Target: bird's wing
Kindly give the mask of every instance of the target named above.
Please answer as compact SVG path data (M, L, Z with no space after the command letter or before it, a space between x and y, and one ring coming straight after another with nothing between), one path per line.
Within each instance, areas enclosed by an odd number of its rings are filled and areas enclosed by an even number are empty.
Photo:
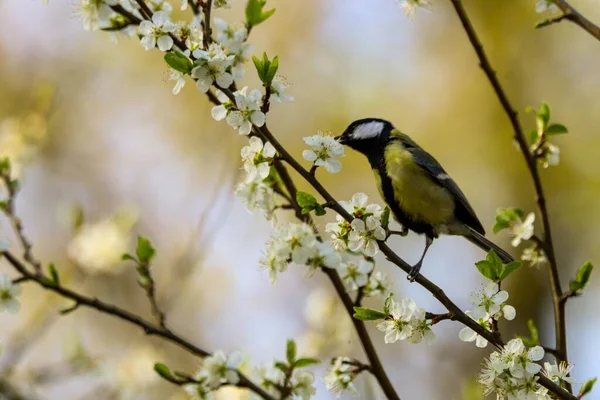
M406 148L413 156L415 163L428 172L432 179L445 188L452 194L457 201L456 213L458 218L464 223L483 235L485 235L485 230L465 196L454 180L450 177L435 158L417 145L415 146L407 146Z

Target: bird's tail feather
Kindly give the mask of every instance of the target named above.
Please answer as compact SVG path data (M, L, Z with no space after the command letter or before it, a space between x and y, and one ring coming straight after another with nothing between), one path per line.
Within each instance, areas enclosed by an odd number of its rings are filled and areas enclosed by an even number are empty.
M512 262L514 259L508 252L504 250L481 234L473 229L469 227L469 233L465 237L474 244L480 248L487 252L494 250L495 252L505 264Z

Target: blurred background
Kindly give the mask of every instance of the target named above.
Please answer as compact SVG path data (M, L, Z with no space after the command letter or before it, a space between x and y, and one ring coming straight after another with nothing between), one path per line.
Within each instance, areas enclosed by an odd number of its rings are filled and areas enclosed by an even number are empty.
M257 265L272 225L257 214L251 216L232 193L240 175L239 151L247 139L210 117L210 105L189 80L181 94L173 97L159 51L146 52L136 39L122 39L114 46L105 32L85 32L72 1L3 0L0 9L0 154L22 156L22 190L16 207L38 258L45 263L54 262L64 283L84 293L110 301L150 319L146 296L136 283L135 269L129 264L77 266L70 259L74 222L117 221L130 238L129 251L134 249L136 233L149 237L159 253L154 267L159 302L164 305L170 327L206 350L243 351L248 369L284 355L286 338L296 338L302 352L326 360L316 371L317 399L331 399L320 378L330 356L345 355L365 359L349 322L325 276L303 277L304 269L291 267L273 286ZM298 158L305 147L301 138L324 128L340 133L353 119L378 116L390 120L438 158L469 198L490 236L508 249L509 236L491 234L496 208L513 206L535 210L533 188L523 160L512 142L512 130L448 1L433 1L433 12L418 12L413 21L404 16L394 0L268 1L278 12L250 35L257 52L280 56L280 72L290 81L294 104L275 104L268 118L271 129ZM502 82L518 110L546 101L552 106L552 120L566 125L571 132L553 140L561 148L561 164L541 172L546 190L563 287L585 260L599 260L600 178L598 119L600 48L596 40L568 22L535 31L535 1L469 0L464 3ZM70 304L32 284L24 284L19 314L0 313L0 391L8 398L41 399L183 399L183 391L157 378L151 367L157 360L191 374L198 362L191 356L122 322L85 308L61 317L58 311ZM368 326L392 381L403 399L479 399L471 386L490 347L482 350L457 339L461 325L446 321L436 326L437 340L433 345L383 344L383 334ZM461 238L443 237L431 248L423 272L461 306L468 309L467 294L484 282L473 264L485 254ZM588 290L567 304L569 353L579 383L600 373L600 347L599 280L594 275ZM535 319L544 345L554 344L552 311L545 269L525 266L506 285L518 319L501 325L504 337L527 333L526 320ZM347 199L361 190L380 203L366 159L348 151L339 174L320 173L323 183L340 199ZM412 298L432 313L445 311L424 289L406 282L405 275L381 258L376 266L390 276L397 296ZM417 261L425 240L413 234L391 240L392 247L410 263ZM364 374L357 382L364 399L381 399L376 383ZM600 21L600 7L592 1L573 0L572 4L593 21ZM233 9L215 13L229 21L243 21L243 0L233 0ZM15 250L18 242L4 219L1 232ZM223 392L220 399L247 399L245 392ZM533 115L520 113L526 130L534 127ZM245 84L258 87L250 64ZM323 225L335 217L330 213L318 220ZM0 272L14 273L4 262ZM381 298L366 303L379 308ZM292 216L279 213L280 222Z

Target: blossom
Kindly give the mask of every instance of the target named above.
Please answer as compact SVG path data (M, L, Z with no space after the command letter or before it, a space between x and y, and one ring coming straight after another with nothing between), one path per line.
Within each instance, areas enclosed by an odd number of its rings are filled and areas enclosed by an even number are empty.
M352 251L361 251L365 256L374 257L378 250L377 241L385 240L386 236L385 230L381 226L381 222L373 216L366 217L366 222L360 219L355 218L351 223L352 230L349 234L348 241L348 248Z
M391 319L383 321L377 325L377 329L385 333L384 339L385 343L394 343L399 340L404 340L408 338L412 335L414 326L411 324L411 320L416 309L416 305L413 299L405 298L401 302L397 302L392 299L389 310Z
M521 256L521 260L529 262L532 266L538 266L548 261L542 249L536 245L532 247L524 249Z
M230 108L231 108L232 104L229 98L221 91L217 89L216 94L217 98L221 104L213 107L211 111L211 115L216 121L220 121L226 118Z
M274 192L271 186L265 183L262 178L258 177L252 181L245 181L237 185L235 189L235 194L246 207L250 211L261 210L267 220L271 219L275 210L275 205Z
M547 168L550 166L555 166L559 164L560 158L560 151L559 147L549 142L545 142L542 148L541 152L542 156L541 155L542 167Z
M316 393L316 389L313 385L314 381L314 376L311 372L294 370L294 372L291 381L292 393L303 400L308 400Z
M173 80L176 81L175 85L172 90L172 93L175 95L179 94L179 93L184 86L185 84L185 76L186 75L181 72L171 68L168 71L169 76L169 80Z
M467 342L471 342L475 341L477 347L481 348L485 348L489 342L484 337L479 335L479 334L469 327L464 327L459 333L460 340ZM476 319L469 310L465 313L472 318L481 326L485 329L490 330L491 322L491 318L489 314L485 314Z
M12 280L9 275L4 274L0 274L0 312L5 310L12 314L17 313L20 308L20 304L16 297L20 294L20 288L18 285L14 285Z
M421 8L426 10L430 10L430 4L428 0L396 0L400 3L400 7L408 17L414 17L417 8Z
M238 129L239 134L244 135L248 135L252 129L252 125L259 127L263 126L266 118L265 114L261 111L262 97L262 93L257 88L248 93L247 92L249 88L245 87L235 93L235 101L237 109L229 112L226 119L228 124L235 129Z
M272 100L278 103L287 102L294 102L294 97L285 94L286 89L290 86L287 80L283 77L279 75L276 75L271 84L271 100Z
M494 282L490 282L481 290L474 291L469 294L469 301L476 306L472 311L473 318L477 319L481 318L487 314L498 320L502 315L508 320L514 319L516 312L514 307L504 304L509 296L508 292L499 290L498 284Z
M544 374L551 380L558 383L561 381L564 381L573 384L576 380L568 375L573 367L573 364L562 361L557 364L551 364L548 362L544 362Z
M246 181L249 182L253 181L259 178L264 179L268 177L270 172L270 165L276 153L276 150L270 142L263 143L261 139L254 136L249 139L249 144L241 149L241 153L244 169L246 172Z
M341 264L341 256L330 243L324 242L316 242L313 247L312 251L307 262L309 267L308 276L312 276L318 267L337 269Z
M534 362L540 360L545 353L539 345L527 350L521 339L511 339L501 351L494 351L484 363L484 367L477 380L484 386L484 395L495 393L498 399L516 399L549 400L547 391L538 384L536 375L542 367Z
M353 195L350 202L346 201L340 201L340 205L347 211L351 214L356 218L362 219L372 215L378 219L379 219L383 210L379 205L374 203L370 204L368 202L368 197L365 193L359 192Z
M215 82L219 87L228 88L233 82L233 77L226 69L231 66L234 57L226 55L220 44L212 43L208 51L200 50L196 50L192 53L197 60L198 65L192 69L191 75L198 80L196 82L197 87L200 92L206 93L210 87Z
M124 215L121 217L114 217L106 218L94 223L84 223L76 232L76 234L69 244L67 250L68 256L80 267L86 270L90 274L113 273L118 273L122 269L117 267L121 262L122 255L127 252L131 240L130 235L130 230L133 225L135 218L133 215Z
M421 308L416 308L411 319L410 323L412 327L412 331L411 335L407 338L407 342L412 344L416 344L421 343L424 339L427 344L432 344L435 339L435 335L431 329L431 325L427 323L426 314L425 309Z
M98 30L101 24L107 24L110 18L114 13L110 7L113 6L118 5L118 0L81 0L81 1L77 8L77 13L83 17L84 25L84 29L88 31Z
M234 51L240 47L243 42L247 39L248 35L247 29L245 27L241 27L236 29L233 25L229 24L224 20L219 18L214 18L215 36L217 41L225 46L232 51Z
M354 386L353 381L358 375L356 366L354 364L353 360L347 357L338 357L333 359L330 367L327 371L323 378L327 389L336 394L339 398L343 392L347 390L356 395L358 394Z
M344 149L342 145L334 139L332 135L325 135L324 132L320 131L317 135L302 138L305 142L312 149L303 151L303 157L308 161L313 162L317 166L323 166L328 172L333 173L339 172L341 169L341 165L340 161L335 159L344 155Z
M386 274L380 271L376 271L371 275L367 284L365 287L364 292L365 297L372 297L380 295L384 295L389 289L390 283L388 279Z
M538 0L536 4L536 12L539 13L543 13L547 11L554 12L558 10L557 6L554 4L553 0Z
M235 352L227 356L223 351L216 351L213 355L204 359L202 370L203 374L206 378L206 383L211 387L217 387L223 384L231 384L236 385L239 381L239 375L236 369L242 364L242 358L240 352Z
M351 231L351 227L349 223L340 215L336 215L337 223L327 223L326 226L325 231L331 234L332 244L338 251L345 251L347 247L349 232Z
M174 43L169 34L175 31L176 25L171 22L167 14L163 11L158 11L153 14L152 21L145 20L140 23L139 27L139 31L142 36L141 43L146 50L152 49L158 45L158 48L163 52L171 49Z
M152 12L156 13L157 12L163 12L168 15L172 12L173 8L171 4L168 0L151 0L147 1L150 8Z
M511 243L515 248L520 245L521 241L530 239L533 235L534 229L533 224L535 220L535 214L532 212L527 215L524 221L522 220L514 221L510 228L511 229L511 233L515 236Z
M261 387L265 389L270 394L274 396L278 395L279 393L278 387L283 386L285 379L285 373L280 369L276 367L274 361L254 370L254 375L258 375L257 379L259 382Z
M338 271L345 284L350 287L350 290L355 290L366 285L369 281L369 277L374 267L373 263L364 259L361 259L358 264L351 262L340 264L338 268Z

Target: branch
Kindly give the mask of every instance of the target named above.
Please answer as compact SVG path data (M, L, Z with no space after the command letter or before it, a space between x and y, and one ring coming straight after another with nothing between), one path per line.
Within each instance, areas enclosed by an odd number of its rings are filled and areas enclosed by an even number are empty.
M195 345L168 329L163 327L157 326L126 310L94 298L87 297L76 292L54 283L44 276L38 276L31 272L9 251L3 251L0 254L4 256L11 265L22 275L32 281L35 281L38 285L63 297L69 299L82 306L94 309L100 312L126 321L144 330L147 335L152 335L160 337L175 344L193 354L203 358L210 356L211 354ZM247 388L263 398L267 400L275 400L275 399L237 370L240 380L237 386Z
M586 18L575 9L565 0L553 0L554 4L555 4L560 8L563 13L563 19L566 19L574 23L583 29L598 40L600 40L600 28ZM556 19L560 19L560 17Z
M529 151L526 136L520 124L517 113L512 106L491 65L473 26L464 8L461 0L451 0L466 33L479 59L479 64L486 75L511 123L514 133L514 137L517 142L524 157L534 184L539 211L542 217L543 229L543 236L542 247L549 261L549 279L553 297L553 303L555 322L556 348L561 360L567 361L566 321L564 302L559 301L563 295L558 272L558 267L553 244L548 210L536 160ZM567 389L571 391L570 384L567 383Z

